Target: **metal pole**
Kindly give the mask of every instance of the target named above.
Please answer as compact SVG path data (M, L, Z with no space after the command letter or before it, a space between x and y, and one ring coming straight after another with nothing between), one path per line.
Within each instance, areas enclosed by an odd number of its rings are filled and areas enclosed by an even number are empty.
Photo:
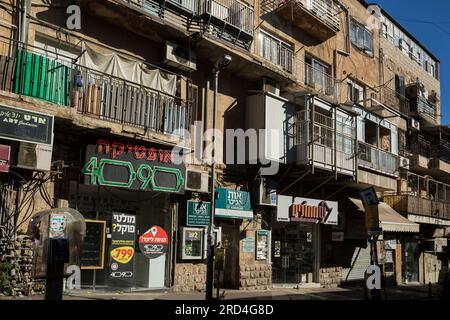
M211 216L208 233L208 245L209 249L208 251L206 291L206 300L213 300L214 274L214 250L215 245L213 240L214 238L214 228L215 206L215 194L216 172L215 160L216 138L213 132L212 139L213 146L211 154L212 158L212 165L211 202ZM217 129L216 128L217 114L217 102L218 80L219 70L214 70L214 84L213 107L213 130Z

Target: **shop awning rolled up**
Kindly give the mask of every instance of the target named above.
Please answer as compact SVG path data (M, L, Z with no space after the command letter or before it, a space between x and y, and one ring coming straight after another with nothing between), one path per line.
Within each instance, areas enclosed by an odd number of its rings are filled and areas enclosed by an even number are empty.
M419 233L419 224L413 222L404 217L396 211L386 203L380 202L379 206L378 204L380 223L380 227L386 232L402 232ZM351 202L357 206L359 211L365 212L364 205L360 199L353 198L349 198Z

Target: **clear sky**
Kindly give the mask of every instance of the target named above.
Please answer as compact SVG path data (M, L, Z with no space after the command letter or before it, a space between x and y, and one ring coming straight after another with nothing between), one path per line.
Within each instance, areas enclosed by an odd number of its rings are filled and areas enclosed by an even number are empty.
M441 61L441 88L442 124L450 124L450 0L445 0L367 0L368 3L377 3L382 7L436 56Z

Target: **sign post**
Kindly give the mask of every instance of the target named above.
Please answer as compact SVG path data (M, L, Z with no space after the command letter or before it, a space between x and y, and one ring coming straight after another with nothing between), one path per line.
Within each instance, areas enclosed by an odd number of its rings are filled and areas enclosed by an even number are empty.
M371 250L371 265L365 273L375 273L366 278L365 287L366 292L370 292L374 300L381 300L381 287L380 282L381 273L379 270L376 243L379 236L382 235L382 230L379 226L379 212L378 210L379 200L374 187L373 187L360 191L360 197L363 203L365 211L366 224ZM369 284L369 282L374 280L375 285Z

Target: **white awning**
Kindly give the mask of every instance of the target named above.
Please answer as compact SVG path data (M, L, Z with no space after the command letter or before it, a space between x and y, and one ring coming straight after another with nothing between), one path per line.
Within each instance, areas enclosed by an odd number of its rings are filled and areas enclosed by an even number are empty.
M379 213L380 225L383 231L390 232L405 232L418 233L419 231L420 225L409 220L401 215L386 203L380 202L379 207L378 205ZM365 212L363 202L359 199L353 198L349 198L361 211Z

